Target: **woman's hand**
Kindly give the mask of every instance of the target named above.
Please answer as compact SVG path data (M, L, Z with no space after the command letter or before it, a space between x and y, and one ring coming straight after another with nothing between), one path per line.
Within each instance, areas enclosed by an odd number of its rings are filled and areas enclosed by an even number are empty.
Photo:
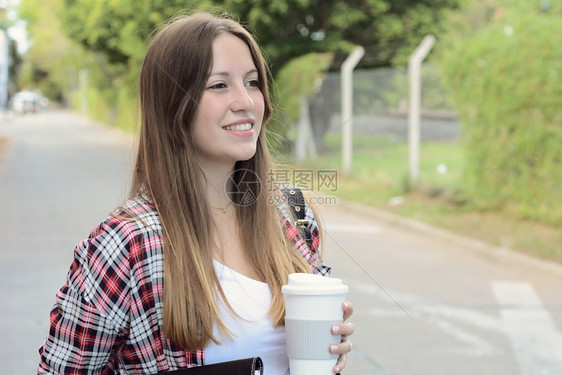
M353 307L351 303L345 300L342 305L344 322L341 324L333 325L331 329L333 335L342 335L340 344L330 346L330 351L331 353L340 355L336 364L332 371L337 374L341 372L345 366L347 361L347 354L352 350L352 344L347 338L354 333L354 327L353 323L346 323L347 319L353 314Z

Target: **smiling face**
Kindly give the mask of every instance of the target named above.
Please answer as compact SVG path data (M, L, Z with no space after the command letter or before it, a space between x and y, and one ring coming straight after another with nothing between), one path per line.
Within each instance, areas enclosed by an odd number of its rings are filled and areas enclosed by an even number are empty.
M226 164L231 165L238 161L250 159L255 154L258 137L260 133L264 116L265 103L263 94L258 86L260 78L248 46L241 39L231 34L225 33L220 35L214 40L212 49L213 55L213 60L211 72L200 100L197 113L193 123L192 132L193 139L198 152L198 157L203 166L208 165Z

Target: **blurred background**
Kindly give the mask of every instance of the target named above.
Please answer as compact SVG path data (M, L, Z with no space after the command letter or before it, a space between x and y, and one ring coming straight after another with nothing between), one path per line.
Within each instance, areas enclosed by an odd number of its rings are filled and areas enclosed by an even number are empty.
M272 93L278 110L270 124L271 142L289 184L297 184L312 193L336 196L339 200L421 222L486 244L559 265L562 261L562 42L562 1L556 0L274 0L181 1L177 0L0 0L0 166L4 172L12 168L7 161L31 158L32 152L10 159L10 151L26 136L35 146L52 139L54 147L65 137L77 143L66 147L76 165L81 161L100 176L105 173L100 161L85 156L81 141L101 140L114 184L87 182L108 197L104 202L119 203L115 191L122 189L128 168L113 166L112 162L128 160L131 152L113 143L125 136L128 147L138 129L137 78L148 41L155 28L170 17L196 10L226 10L254 33L269 61ZM421 64L417 174L411 173L412 55L429 34L436 39ZM343 64L359 46L363 51L353 71L351 115L345 115L342 76ZM2 179L0 223L14 225L12 213L20 210L9 194L19 191L14 178ZM72 246L109 209L106 205L88 216L87 226L76 228L66 245L66 254L55 259L66 270ZM18 278L8 255L3 261L5 301L14 293L8 285ZM65 187L86 189L86 181L65 179ZM4 227L3 255L19 240L6 240L9 230ZM340 227L372 234L374 228L349 225ZM55 293L40 298L46 314ZM86 124L86 118L110 131L104 134ZM53 172L38 162L35 177ZM350 145L351 162L345 166L344 145ZM369 358L373 352L357 350L356 358ZM373 364L367 373L387 374ZM62 201L58 187L48 193ZM562 323L558 301L552 308ZM405 366L396 355L394 368ZM319 171L333 178L321 181ZM61 286L62 274L51 286ZM562 373L550 367L544 374ZM29 369L37 362L35 356L29 360ZM425 373L405 368L402 373ZM30 215L18 223L27 225ZM515 373L504 369L493 373ZM84 192L75 199L87 199ZM83 135L72 135L75 128ZM344 129L352 130L350 139ZM348 267L357 271L357 263ZM523 374L535 374L533 368Z
M158 1L16 0L0 2L0 25L7 36L6 78L2 82L3 106L17 112L34 112L45 106L68 108L105 124L134 132L138 122L136 81L147 42L155 27L170 17L190 11L225 9L254 32L270 61L273 94L280 110L270 125L279 136L275 144L281 160L290 168L342 168L342 130L348 120L341 117L341 64L358 45L366 50L353 74L353 164L339 175L337 190L326 192L418 219L496 244L561 262L562 193L561 149L562 49L558 36L562 25L562 2L541 0L517 0L301 1ZM413 180L408 171L408 59L424 37L431 34L437 39L421 67L421 120L419 160L419 175ZM296 156L295 145L298 138L307 138L306 145ZM311 131L297 136L299 123L305 121Z

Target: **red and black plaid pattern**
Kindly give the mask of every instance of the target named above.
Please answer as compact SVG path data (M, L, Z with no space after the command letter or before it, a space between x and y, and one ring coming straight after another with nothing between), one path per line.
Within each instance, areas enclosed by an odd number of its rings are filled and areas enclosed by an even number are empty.
M305 220L308 220L312 238L310 249L302 235L302 232L297 229L289 212L288 208L284 205L280 205L279 208L282 214L282 223L286 234L296 248L309 264L313 273L325 276L330 276L331 272L331 268L323 264L323 262L320 251L320 240L318 223L312 210L307 206L305 206Z
M56 302L50 314L50 332L44 344L39 350L41 360L38 370L38 374L148 374L202 365L204 361L204 350L190 352L183 350L163 336L163 245L160 221L154 206L140 195L124 203L123 207L96 227L88 237L77 245L66 283L57 293ZM311 210L307 209L307 217L311 222L312 240L313 247L309 249L289 219L283 214L281 220L288 236L316 273L328 275L330 269L322 264L318 251L319 240L318 227Z

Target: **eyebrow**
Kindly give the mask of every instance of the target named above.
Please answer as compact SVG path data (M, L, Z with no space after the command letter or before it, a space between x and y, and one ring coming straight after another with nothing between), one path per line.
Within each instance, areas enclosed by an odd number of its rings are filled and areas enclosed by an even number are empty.
M211 72L210 76L208 77L219 76L228 76L231 74L228 72L224 72L218 71L220 72ZM254 73L258 73L257 69L252 69L245 74L246 76Z

